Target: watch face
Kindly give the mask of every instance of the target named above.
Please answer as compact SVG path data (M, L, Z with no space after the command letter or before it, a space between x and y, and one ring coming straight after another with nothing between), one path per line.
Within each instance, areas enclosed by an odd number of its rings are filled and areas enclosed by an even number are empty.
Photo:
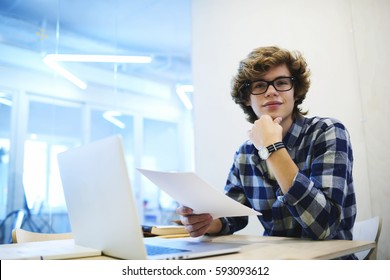
M269 152L267 148L265 147L261 148L259 151L259 155L261 159L266 160L269 156Z

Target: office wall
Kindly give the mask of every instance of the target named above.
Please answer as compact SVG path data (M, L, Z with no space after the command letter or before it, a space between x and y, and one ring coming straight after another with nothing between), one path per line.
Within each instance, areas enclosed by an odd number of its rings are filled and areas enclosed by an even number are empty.
M389 67L390 57L389 51L390 47L390 1L386 0L366 0L364 1L352 1L351 10L355 34L356 57L359 76L359 87L362 105L362 115L364 130L364 136L366 144L367 161L369 180L369 186L371 201L371 210L373 215L380 215L382 218L382 229L378 247L379 251L378 256L385 259L390 259L390 219L388 214L390 213L390 203L389 205L390 191L389 185L390 179L390 152L387 147L390 142L390 127L389 123L390 119L390 85L388 81L390 73Z
M250 126L240 108L231 100L230 93L231 78L235 74L239 61L243 58L255 47L267 45L277 45L290 49L300 50L306 58L312 73L312 85L303 107L309 110L310 115L329 116L337 118L344 122L351 135L354 151L354 176L358 207L358 221L375 215L381 215L383 219L383 226L378 257L390 259L389 236L389 218L383 214L390 212L387 200L389 196L389 189L386 183L390 181L386 167L390 165L386 143L390 141L388 125L389 115L387 110L389 103L387 76L389 72L385 67L390 55L385 50L390 49L389 34L390 19L386 16L390 10L388 1L364 0L355 1L345 0L311 1L297 0L293 1L233 0L195 0L193 4L193 75L195 90L194 98L195 132L195 161L196 171L205 179L222 190L236 149L247 137L247 131ZM257 233L261 228L253 218L246 232Z

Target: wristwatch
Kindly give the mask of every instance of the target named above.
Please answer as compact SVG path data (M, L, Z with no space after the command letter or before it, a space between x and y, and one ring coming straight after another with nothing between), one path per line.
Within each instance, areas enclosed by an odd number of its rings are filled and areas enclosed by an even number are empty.
M260 148L258 153L261 159L264 160L268 159L272 153L278 150L279 149L285 148L285 146L283 142L277 142L275 143L270 145L266 147L262 147Z

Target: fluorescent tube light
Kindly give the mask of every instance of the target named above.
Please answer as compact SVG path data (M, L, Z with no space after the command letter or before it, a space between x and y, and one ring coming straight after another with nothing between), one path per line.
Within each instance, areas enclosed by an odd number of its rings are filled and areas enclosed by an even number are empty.
M126 127L125 123L124 123L116 118L122 115L120 112L116 111L105 111L103 114L103 118L105 119L116 126L122 129L124 129Z
M149 56L130 56L108 55L91 55L71 54L47 54L46 58L54 61L67 62L85 62L108 63L150 63L153 59Z
M87 88L87 83L83 81L61 66L58 62L82 62L105 63L150 63L153 59L149 56L129 56L107 55L92 55L70 54L48 54L43 58L43 62L59 74L83 90Z
M3 97L0 97L0 103L5 105L8 106L12 106L12 101Z
M61 66L56 62L57 61L52 60L46 56L43 60L46 65L47 65L59 74L80 88L84 90L87 88L87 84L83 81Z
M186 108L188 110L192 110L193 106L192 107L192 103L187 94L190 93L191 93L195 90L194 89L193 85L179 85L176 87L176 91L180 99Z

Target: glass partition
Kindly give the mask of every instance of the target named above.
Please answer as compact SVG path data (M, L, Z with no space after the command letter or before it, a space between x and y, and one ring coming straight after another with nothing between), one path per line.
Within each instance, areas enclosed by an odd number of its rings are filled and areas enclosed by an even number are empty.
M56 157L62 151L116 134L123 135L125 155L141 221L145 223L167 223L174 214L175 202L149 183L136 171L137 167L165 170L193 170L193 160L191 49L191 0L149 1L67 1L63 0L45 1L16 1L6 0L0 2L0 182L0 243L9 243L11 228L20 227L30 230L45 232L65 232L71 230L68 218Z
M8 187L8 175L10 155L9 156L10 148L11 126L11 115L12 99L10 95L0 90L0 220L5 219L6 213L7 197Z
M57 154L68 149L79 145L83 142L82 108L79 104L59 102L55 99L46 99L45 102L35 100L31 100L28 107L29 111L27 121L27 135L24 146L23 173L23 185L26 197L27 207L35 212L57 212L66 211L66 206L62 191L61 181L59 175L57 161Z

